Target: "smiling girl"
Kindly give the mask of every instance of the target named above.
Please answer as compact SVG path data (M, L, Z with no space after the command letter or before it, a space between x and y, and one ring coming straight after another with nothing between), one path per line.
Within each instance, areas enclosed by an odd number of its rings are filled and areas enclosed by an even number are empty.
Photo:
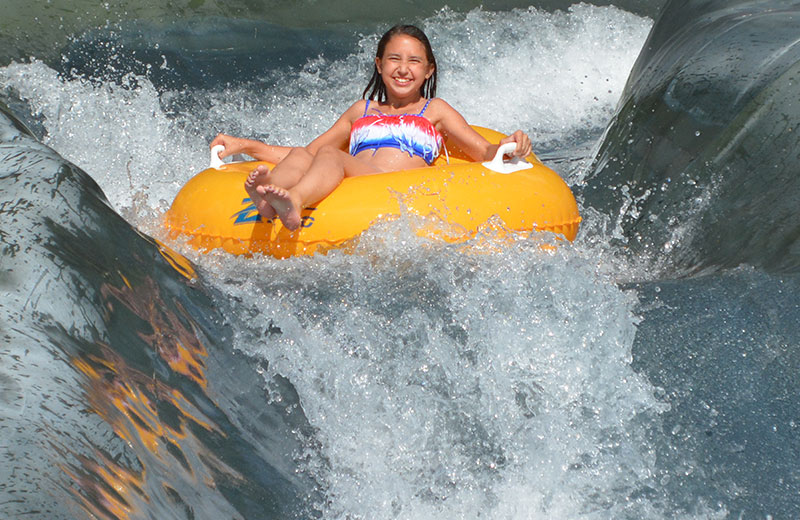
M296 230L301 224L300 211L306 206L317 202L332 192L344 178L420 167L431 164L442 151L444 137L476 161L492 159L500 145L516 141L515 156L525 157L532 151L529 137L519 130L494 145L474 130L458 112L442 99L435 97L437 74L436 63L429 40L420 29L411 25L398 25L386 32L378 43L373 74L360 100L356 102L325 132L305 147L283 147L221 134L212 141L211 146L222 144L225 148L220 157L243 152L259 160L276 163L272 171L262 165L249 174L244 187L262 218L271 219L277 215L287 229Z

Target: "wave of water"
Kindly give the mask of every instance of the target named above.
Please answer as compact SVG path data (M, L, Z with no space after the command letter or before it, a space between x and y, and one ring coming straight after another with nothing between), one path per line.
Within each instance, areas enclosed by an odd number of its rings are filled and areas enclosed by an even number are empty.
M220 257L213 273L226 276L225 285L242 299L242 336L236 346L253 355L270 360L270 369L289 378L303 397L303 410L315 428L329 467L322 473L330 501L325 517L469 518L476 511L493 518L526 518L535 510L544 516L582 517L593 509L615 517L650 517L650 500L622 502L610 497L635 496L656 486L651 448L642 439L662 408L649 383L631 370L630 355L636 320L630 311L636 300L586 263L585 253L565 248L554 254L543 254L540 243L521 240L488 255L478 243L470 254L461 247L428 243L390 224L370 230L354 256L333 253L324 259L255 262ZM265 334L265 324L281 334Z
M307 0L292 2L265 0L232 0L224 3L196 1L179 4L148 0L122 0L114 2L95 2L83 0L40 2L31 3L18 0L6 0L0 9L0 64L37 58L67 71L77 64L69 62L71 52L77 47L96 46L97 54L109 56L102 47L109 42L117 42L122 52L138 52L141 59L155 58L154 66L162 63L158 52L197 64L207 61L238 57L241 64L277 57L276 52L310 52L309 56L338 47L337 39L344 38L352 43L352 32L378 32L378 26L391 26L399 20L423 21L446 6L459 13L482 7L490 11L509 11L513 8L527 8L532 3L518 0L465 0L433 1L411 0L400 3L385 3L380 9L366 8L361 0ZM664 0L599 0L595 5L615 5L640 15L655 17ZM545 10L566 10L574 3L569 0L540 0L533 5ZM253 46L260 47L259 60L241 50ZM170 73L170 79L184 82L188 79ZM184 74L190 70L179 65L178 69ZM190 73L191 80L203 79Z
M191 269L141 231L163 239L159 218L188 176L206 166L206 143L218 130L299 145L319 133L360 93L377 36L357 22L334 35L339 54L299 54L257 76L228 84L191 78L169 59L136 60L123 40L97 39L103 45L85 70L71 73L44 59L0 68L0 93L48 147L35 144L11 123L2 128L3 328L10 365L2 367L2 439L9 439L2 490L12 513L51 518L229 517L420 518L716 518L739 515L791 515L797 510L792 452L796 406L792 405L796 331L779 317L798 315L794 280L745 269L705 279L661 280L626 254L621 214L584 192L584 226L576 243L546 250L547 237L496 242L493 222L469 245L450 246L417 238L412 217L379 224L363 237L355 254L293 259L239 258L217 252L205 255L168 243L195 263ZM619 9L580 4L566 11L527 9L509 12L443 10L421 21L438 54L443 96L474 123L506 130L529 129L537 149L571 183L593 182L587 171L594 148L613 111L652 22ZM186 86L173 88L154 69L162 66ZM753 304L735 304L747 290L756 291ZM770 474L754 469L766 458ZM207 69L218 77L226 67Z
M799 190L796 148L799 112L795 100L800 92L800 48L795 30L800 19L800 3L793 1L771 1L768 8L756 1L698 3L689 9L677 4L668 5L635 65L621 101L621 109L610 126L583 192L588 203L606 213L619 213L619 225L627 246L637 253L664 259L663 268L670 271L699 272L735 267L743 263L775 271L796 272L800 266L800 228L795 217Z
M129 75L121 84L114 81L89 81L85 76L65 77L42 62L9 65L0 72L4 87L19 94L41 122L43 142L92 175L121 212L146 197L145 207L162 214L182 184L194 173L208 166L207 142L219 131L254 137L280 144L304 144L320 134L359 96L368 79L378 33L364 37L345 59L313 58L300 68L282 67L248 84L205 90L160 91L144 76ZM622 90L630 66L649 27L649 21L616 9L577 6L568 12L550 13L534 9L515 11L513 16L503 12L473 11L464 15L446 9L422 24L436 49L440 70L441 96L461 111L471 123L509 132L522 127L530 133L539 153L584 146L602 131ZM101 80L110 64L103 64L94 74ZM580 50L587 48L602 49L602 53L590 56ZM135 225L146 225L136 214L130 215ZM533 79L520 79L529 73Z

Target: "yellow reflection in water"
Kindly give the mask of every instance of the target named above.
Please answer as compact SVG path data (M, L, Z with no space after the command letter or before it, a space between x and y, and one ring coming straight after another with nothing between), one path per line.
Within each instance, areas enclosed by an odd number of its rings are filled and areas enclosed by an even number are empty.
M203 443L197 439L186 439L203 430L224 436L222 431L199 411L181 391L152 374L146 374L128 364L123 356L108 344L96 342L92 353L87 352L72 359L72 363L87 378L84 386L87 407L101 417L138 457L142 469L138 471L124 467L99 450L90 457L72 454L77 464L59 464L77 487L71 491L83 508L94 517L123 519L139 515L136 504L150 502L148 495L155 489L174 495L174 490L166 481L144 486L149 465L159 465L158 475L174 475L182 469L191 480L213 486L213 480L206 466L222 469L229 474L235 473L212 454L206 453L198 459L196 451ZM123 283L116 287L106 283L101 288L107 323L123 307L138 316L144 323L130 325L136 328L135 334L174 371L205 389L207 384L205 359L208 355L183 308L176 302L176 308L183 318L171 310L160 297L156 284L149 278L135 285L119 273ZM117 350L144 348L137 340L132 347L121 341ZM182 448L190 445L188 455Z

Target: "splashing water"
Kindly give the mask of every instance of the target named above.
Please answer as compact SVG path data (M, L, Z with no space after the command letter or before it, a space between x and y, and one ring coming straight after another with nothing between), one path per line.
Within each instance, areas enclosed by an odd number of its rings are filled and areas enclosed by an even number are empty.
M635 294L621 289L616 283L635 274L605 250L604 237L588 236L550 251L550 237L517 238L498 244L488 223L484 234L465 246L442 245L415 236L413 218L377 224L360 240L355 253L281 261L185 251L220 293L218 305L234 324L234 347L266 365L265 386L279 376L293 383L315 435L306 438L303 469L325 484L326 502L319 505L325 518L665 518L669 513L649 439L665 407L656 388L631 368L631 352L637 324ZM159 217L182 184L205 165L207 141L218 131L256 137L280 144L303 144L326 129L362 91L378 35L364 36L347 59L311 57L303 67L276 70L267 77L233 83L216 90L160 91L144 77L132 76L128 84L62 76L38 61L0 69L0 84L19 93L41 119L47 144L91 174L129 221L159 238ZM592 146L607 122L651 22L620 10L579 4L564 12L549 13L531 8L510 13L442 11L421 24L433 41L442 75L440 94L474 123L508 132L520 127L530 131L537 151ZM581 174L574 170L561 173L569 179ZM700 506L698 516L714 516Z

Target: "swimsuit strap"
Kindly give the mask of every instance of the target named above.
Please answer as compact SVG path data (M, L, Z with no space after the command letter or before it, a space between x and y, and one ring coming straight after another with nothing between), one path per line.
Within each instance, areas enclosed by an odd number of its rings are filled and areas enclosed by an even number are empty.
M369 108L370 103L370 99L367 99L366 102L364 114L364 116L366 116Z
M431 97L430 99L428 99L422 110L416 115L421 116L422 116L430 103L432 99Z

